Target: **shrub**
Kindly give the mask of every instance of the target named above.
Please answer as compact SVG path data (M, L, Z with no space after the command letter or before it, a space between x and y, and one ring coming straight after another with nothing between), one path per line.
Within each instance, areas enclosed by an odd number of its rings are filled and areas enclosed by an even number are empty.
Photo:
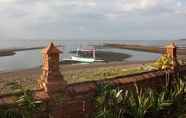
M42 102L40 101L34 100L33 96L33 92L31 90L27 89L26 90L22 90L23 94L23 95L20 96L17 101L16 101L19 107L21 112L22 112L23 118L32 118L34 112L38 111L40 110L40 106Z
M163 117L162 113L168 117L172 118L170 117L174 116L175 109L178 109L175 111L179 111L179 113L183 113L183 105L186 104L186 97L185 95L186 91L185 83L180 79L178 79L174 85L169 88L171 89L163 88L159 91L151 89L145 90L145 91L141 89L136 85L135 86L135 90L126 90L114 87L110 85L99 85L97 89L97 93L95 101L96 101L96 106L97 110L96 114L96 118L145 118L143 117L152 118L157 118ZM178 110L181 108L181 111Z
M0 118L23 118L21 113L19 112L15 109L1 109L0 112Z
M172 66L172 61L171 57L166 55L162 55L153 65L153 67L157 68L155 69L163 70L170 69Z
M96 106L97 110L96 114L96 118L123 118L122 116L125 114L127 114L126 110L127 108L124 109L124 107L127 107L128 95L128 91L125 91L125 92L121 89L118 88L114 89L114 87L110 85L99 85L97 89Z
M18 91L19 91L20 95L20 96L15 95L17 99L16 102L15 106L11 106L14 108L10 108L12 109L5 107L7 108L4 108L0 109L0 118L33 118L33 114L38 111L40 111L41 105L42 105L42 101L38 101L34 99L33 93L34 92L28 89L24 88L18 84L17 83L13 85L14 89Z

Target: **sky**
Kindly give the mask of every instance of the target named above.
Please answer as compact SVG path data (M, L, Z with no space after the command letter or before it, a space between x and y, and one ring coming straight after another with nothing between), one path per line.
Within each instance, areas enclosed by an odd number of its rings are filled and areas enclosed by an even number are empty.
M109 39L132 40L166 40L175 39L186 38L186 0L0 0L0 40L13 39L43 39L41 40L50 39L80 39L91 40L95 39L99 40L103 39L105 40Z

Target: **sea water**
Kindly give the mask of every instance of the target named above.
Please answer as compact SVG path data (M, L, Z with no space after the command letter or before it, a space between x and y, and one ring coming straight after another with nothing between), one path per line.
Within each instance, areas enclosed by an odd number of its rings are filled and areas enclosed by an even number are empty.
M61 59L69 59L73 54L70 53L70 51L75 50L78 48L87 48L92 46L93 45L102 45L106 43L116 43L135 44L139 44L151 46L158 46L162 47L167 44L171 42L172 41L163 40L165 41L159 40L76 40L78 39L70 40L64 40L60 39L62 40L2 40L0 44L0 49L15 48L25 48L37 46L47 46L50 41L52 41L57 45L64 45L61 47L59 47L63 52L62 56L61 54ZM20 69L24 69L37 67L41 65L41 60L42 62L41 55L41 51L39 48L38 50L34 50L22 51L16 52L16 55L10 56L0 57L0 71L10 71ZM157 59L160 55L160 54L144 52L128 50L126 49L119 49L108 48L104 49L96 49L99 50L104 51L117 52L131 55L131 57L125 60L128 61L144 61ZM180 45L186 44L186 42L184 41L177 41L177 44Z

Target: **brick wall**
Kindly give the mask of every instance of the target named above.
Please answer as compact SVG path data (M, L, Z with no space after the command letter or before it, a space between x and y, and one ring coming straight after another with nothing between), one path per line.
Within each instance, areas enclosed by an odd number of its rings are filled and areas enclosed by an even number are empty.
M128 89L132 89L133 88L135 83L139 86L143 88L157 88L161 87L165 85L165 78L167 74L166 73L168 72L160 71L153 71L130 75L117 77L109 80L103 80L84 82L67 85L65 81L64 82L63 77L59 70L59 53L62 53L53 45L55 44L51 43L50 44L47 48L43 50L43 66L42 71L41 78L38 79L38 84L41 91L37 91L35 95L36 99L40 99L47 103L47 112L52 116L54 117L51 118L90 118L91 114L94 113L95 107L95 105L92 100L95 94L96 88L97 85L103 83L109 83L114 85L117 86ZM176 68L176 71L175 68L174 68L168 71L171 79L174 79L175 74L177 74L181 73L182 75L186 75L186 66L180 66ZM170 55L174 62L175 60L176 62L176 50L175 45L170 45L172 46L167 47L167 55ZM57 93L62 93L64 98L62 103L58 103L55 99L56 92ZM7 99L12 96L1 96L0 99L0 105L2 100L7 101L4 99ZM45 118L45 117L44 115L43 117L41 112L36 118Z
M49 111L53 114L54 118L90 118L91 114L94 113L95 104L90 100L94 97L96 89L96 86L101 83L108 83L112 84L116 86L119 86L123 88L129 89L133 88L135 83L140 87L143 88L159 88L165 85L165 77L167 76L167 72L168 72L171 79L174 79L175 74L179 71L181 72L179 73L185 74L186 66L177 68L176 47L174 43L172 43L172 44L166 47L166 55L170 56L172 60L172 62L173 68L170 70L165 72L163 71L156 71L146 72L138 74L130 75L127 76L114 78L110 80L106 80L96 81L85 82L68 85L66 87L64 90L64 102L55 106L51 107L49 105L51 111Z
M128 89L130 89L134 87L134 83L137 83L137 85L143 88L159 88L165 85L165 79L166 73L161 71L150 71L152 72L147 72L139 74L122 77L118 78L114 78L110 80L96 81L79 83L68 85L65 89L65 93L66 98L62 104L58 105L53 109L51 109L51 112L54 114L55 118L90 118L90 117L94 112L95 105L92 100L93 96L94 97L96 89L96 86L101 83L108 83ZM170 78L175 79L173 78L175 74L174 71L169 70L170 76ZM185 66L181 68L183 69L184 67L184 72L186 70L186 66Z
M50 96L54 94L49 94L49 97L44 90L37 91L36 94L39 93L40 100L41 99L46 101L44 102L49 103L47 107L48 111L47 112L51 114L54 118L90 118L90 116L94 113L95 105L92 100L95 94L96 88L97 85L103 83L108 83L128 89L130 89L133 87L134 83L137 83L140 87L147 88L158 88L164 85L166 73L162 71L153 71L149 72L145 72L140 74L131 75L120 77L114 78L110 80L106 80L96 81L77 83L68 85L64 90L64 99L62 103L54 104L54 100L53 102ZM179 68L179 72L185 75L186 75L186 66L180 66ZM46 112L44 113L38 113L35 118L46 118ZM6 101L5 99L7 99L12 96L1 96L0 101ZM172 80L175 74L174 71L170 70L169 73ZM10 101L8 99L7 102ZM45 99L50 99L48 100Z

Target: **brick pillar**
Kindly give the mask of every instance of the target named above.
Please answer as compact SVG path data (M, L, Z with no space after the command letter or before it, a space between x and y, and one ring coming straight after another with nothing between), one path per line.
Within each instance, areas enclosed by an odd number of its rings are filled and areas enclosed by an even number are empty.
M172 61L172 69L176 69L177 65L178 65L177 60L177 48L175 44L176 43L171 43L171 44L166 46L166 55L170 57Z
M66 80L65 82L63 76L60 72L59 67L59 59L60 53L62 53L57 47L56 48L52 42L48 45L48 47L42 50L42 74L39 80L39 87L44 89L45 92L49 94L59 91L61 91L65 88L66 84Z

